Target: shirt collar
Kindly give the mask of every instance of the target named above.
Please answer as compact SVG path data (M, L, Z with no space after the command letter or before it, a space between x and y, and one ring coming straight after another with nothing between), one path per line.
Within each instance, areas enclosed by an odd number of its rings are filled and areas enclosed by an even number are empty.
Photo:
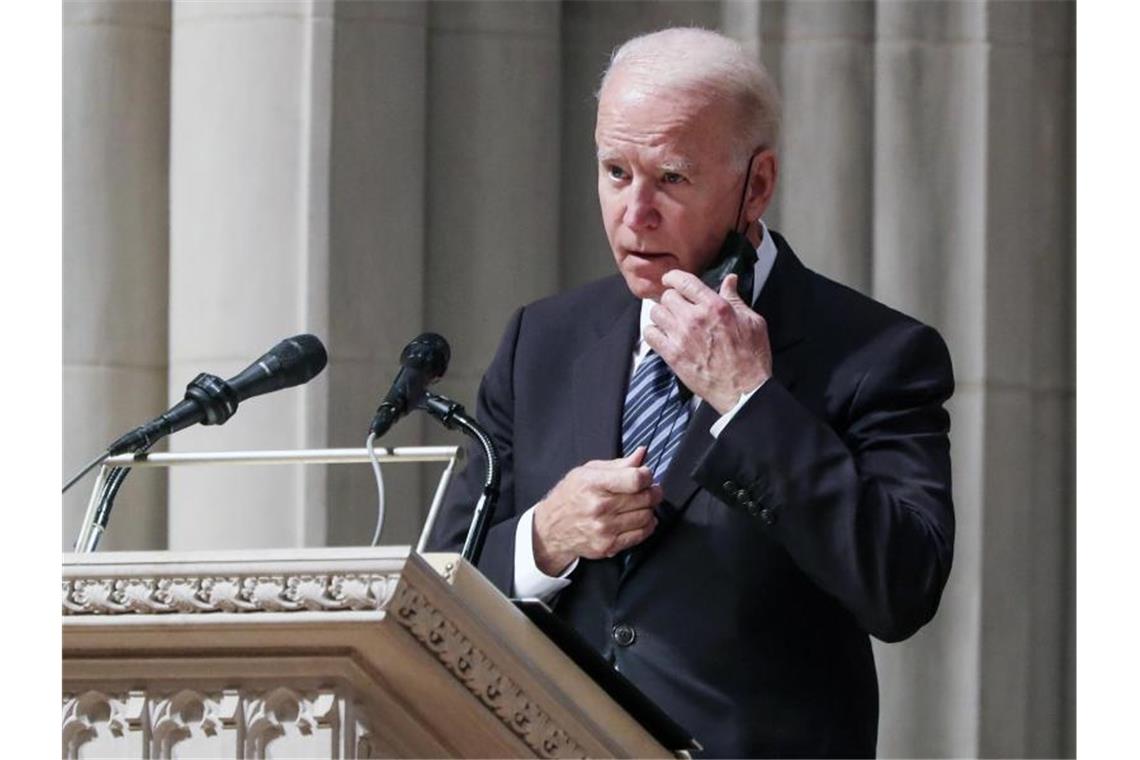
M777 254L777 248L764 223L759 221L761 232L761 242L757 250L757 260L754 265L754 280L753 291L749 303L754 304L766 281L774 264ZM656 302L651 299L642 299L641 306L638 337L635 352L638 359L648 350L643 340L644 329L651 321L649 314Z

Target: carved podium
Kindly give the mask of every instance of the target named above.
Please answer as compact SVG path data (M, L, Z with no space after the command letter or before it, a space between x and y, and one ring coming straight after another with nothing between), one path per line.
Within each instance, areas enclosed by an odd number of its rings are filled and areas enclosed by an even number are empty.
M406 547L183 553L159 552L66 555L63 585L63 752L66 757L164 758L567 757L667 757L672 755L484 578L456 554L416 554Z

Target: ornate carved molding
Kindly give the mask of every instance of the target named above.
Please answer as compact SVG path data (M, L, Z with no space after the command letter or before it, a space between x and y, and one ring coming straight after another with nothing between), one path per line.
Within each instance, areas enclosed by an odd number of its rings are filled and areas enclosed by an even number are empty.
M168 696L153 698L151 708L151 727L150 738L157 757L171 757L175 744L192 737L195 733L208 737L221 737L224 732L236 730L239 716L240 694L235 688L212 692L204 692L191 689L184 689Z
M245 755L251 757L263 757L267 755L267 746L274 740L285 736L290 730L307 737L315 735L319 727L339 728L341 701L337 694L327 691L301 693L286 687L279 687L270 691L256 694L251 694L245 707Z
M296 690L287 686L221 688L204 681L198 688L183 688L176 691L146 688L119 693L106 693L95 690L63 695L63 757L77 758L95 749L96 756L169 758L180 754L198 757L265 757L281 753L287 756L326 757L347 760L374 756L373 727L366 719L367 712L349 690L338 689ZM341 739L338 735L347 714L349 735Z
M479 649L451 622L420 593L405 583L397 588L393 600L394 618L459 679L467 689L492 711L498 719L525 742L527 746L539 756L548 758L587 757L587 751L564 731Z
M142 728L145 716L146 696L141 690L110 694L95 690L91 690L77 694L63 694L63 720L62 733L63 757L77 758L82 746L97 739L101 735L122 739Z
M346 573L342 574L294 574L169 577L77 578L63 580L63 615L97 615L185 613L325 611L383 609L390 601L399 578L399 573Z

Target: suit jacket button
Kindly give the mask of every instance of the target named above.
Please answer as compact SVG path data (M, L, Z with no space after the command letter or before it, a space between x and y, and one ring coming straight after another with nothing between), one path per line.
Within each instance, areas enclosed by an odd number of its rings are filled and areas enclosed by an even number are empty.
M761 512L759 503L753 500L746 501L746 508L749 514L754 517L758 516Z
M738 489L734 496L737 503L743 506L746 505L749 500L751 500L751 494L747 491L743 489Z
M730 480L726 480L722 485L723 490L727 493L731 494L735 493L738 489L738 485L734 482Z
M633 626L623 623L614 626L612 630L612 635L616 644L623 647L627 647L633 644L636 639L636 632Z
M762 523L769 526L773 525L776 521L776 515L770 508L764 508L759 511L759 517Z

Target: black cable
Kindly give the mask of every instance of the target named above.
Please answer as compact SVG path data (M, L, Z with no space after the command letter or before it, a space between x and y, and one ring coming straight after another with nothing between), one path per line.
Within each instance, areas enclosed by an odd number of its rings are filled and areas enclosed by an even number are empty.
M100 534L106 531L114 501L121 486L132 468L126 467L115 467L111 471L104 485L96 512L93 518L93 526L101 532L95 536L95 544L97 545ZM132 452L133 455L142 454L152 445L152 441Z
M102 453L88 464L77 474L70 479L63 487L62 492L65 493L86 474L92 469L107 459L110 455L109 449Z

